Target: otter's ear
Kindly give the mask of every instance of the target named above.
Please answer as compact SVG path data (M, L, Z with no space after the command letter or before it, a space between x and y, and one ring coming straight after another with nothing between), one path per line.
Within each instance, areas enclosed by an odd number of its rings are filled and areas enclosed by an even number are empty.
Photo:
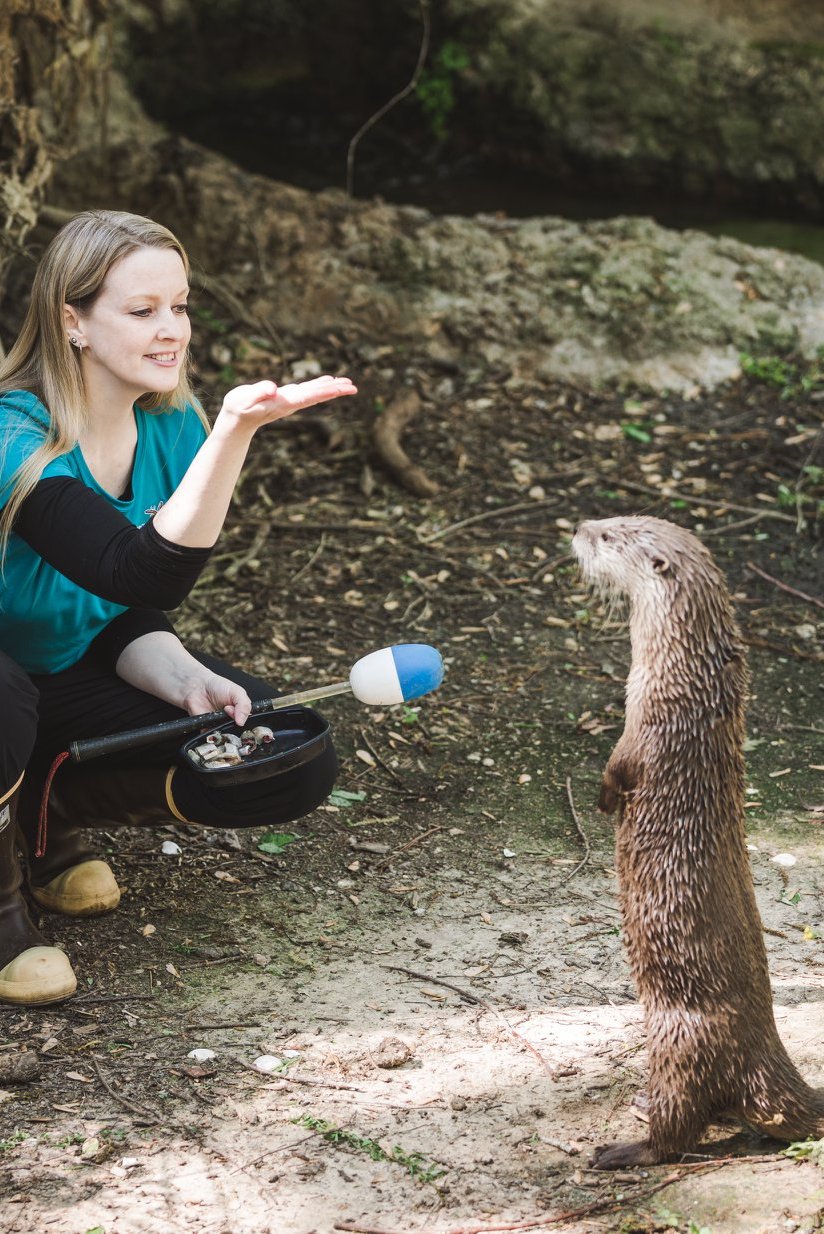
M652 567L655 572L661 574L669 573L671 569L671 564L667 559L660 556L654 556L652 559Z

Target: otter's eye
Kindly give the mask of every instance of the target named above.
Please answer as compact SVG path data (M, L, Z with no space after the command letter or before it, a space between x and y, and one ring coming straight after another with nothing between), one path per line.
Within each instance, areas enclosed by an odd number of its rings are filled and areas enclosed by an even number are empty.
M608 543L612 542L613 537L609 532L603 531L600 537L602 542Z

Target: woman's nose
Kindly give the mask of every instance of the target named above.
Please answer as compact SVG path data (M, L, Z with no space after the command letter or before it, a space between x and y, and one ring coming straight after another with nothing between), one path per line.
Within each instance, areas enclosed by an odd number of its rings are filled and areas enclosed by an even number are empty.
M188 320L186 316L171 311L162 313L158 321L157 330L158 337L169 339L182 339L188 327Z

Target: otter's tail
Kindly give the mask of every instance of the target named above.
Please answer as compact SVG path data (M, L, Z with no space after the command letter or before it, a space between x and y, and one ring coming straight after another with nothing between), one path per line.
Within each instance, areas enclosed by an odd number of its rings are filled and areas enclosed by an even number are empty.
M764 1054L744 1070L736 1111L744 1121L766 1134L785 1142L824 1137L824 1090L817 1090L807 1085L793 1064L780 1042L776 1042L767 1058Z

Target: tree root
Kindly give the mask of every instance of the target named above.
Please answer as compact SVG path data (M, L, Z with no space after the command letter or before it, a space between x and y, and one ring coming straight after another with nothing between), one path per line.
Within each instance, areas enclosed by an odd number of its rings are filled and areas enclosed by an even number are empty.
M420 497L432 497L439 491L440 486L428 477L421 468L412 463L402 447L400 439L411 420L419 413L421 404L419 395L412 389L404 391L377 417L373 432L373 443L379 459L398 482L409 491Z

